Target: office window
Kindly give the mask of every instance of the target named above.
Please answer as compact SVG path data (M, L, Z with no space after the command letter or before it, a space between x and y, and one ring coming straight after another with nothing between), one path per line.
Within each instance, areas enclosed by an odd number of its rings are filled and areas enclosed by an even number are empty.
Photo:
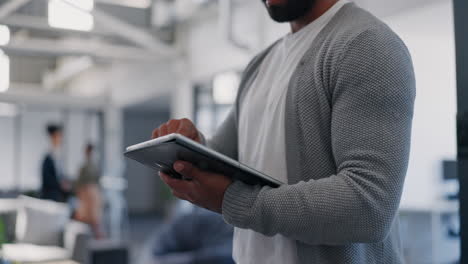
M240 74L234 71L226 72L215 75L213 79L207 82L195 86L194 96L195 100L194 107L195 105L195 123L205 136L209 137L214 133L216 129L228 114L235 100L240 80Z

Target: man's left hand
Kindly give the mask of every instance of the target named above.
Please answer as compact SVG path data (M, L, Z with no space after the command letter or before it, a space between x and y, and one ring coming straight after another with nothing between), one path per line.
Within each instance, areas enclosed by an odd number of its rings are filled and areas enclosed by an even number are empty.
M182 161L178 161L174 163L174 169L186 179L182 180L172 178L166 174L160 172L160 176L162 179L172 190L173 195L183 200L186 200L196 205L215 212L220 213L222 212L222 204L225 191L232 182L232 180L223 175L202 171L197 168L190 163Z

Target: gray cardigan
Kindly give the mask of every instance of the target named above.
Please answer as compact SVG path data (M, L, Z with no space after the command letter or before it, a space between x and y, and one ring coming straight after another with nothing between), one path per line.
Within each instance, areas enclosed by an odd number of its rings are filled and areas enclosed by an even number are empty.
M299 263L403 263L402 258L397 214L409 157L411 128L415 95L415 79L410 55L404 44L390 28L366 11L351 3L344 6L318 36L297 67L290 81L287 93L285 126L286 140L286 155L289 184L278 188L251 186L235 181L225 192L222 211L225 221L236 227L254 230L268 236L280 234L296 241ZM240 103L253 82L263 59L268 53L269 48L255 58L246 68L235 107L208 144L212 148L234 158L238 156L237 117Z

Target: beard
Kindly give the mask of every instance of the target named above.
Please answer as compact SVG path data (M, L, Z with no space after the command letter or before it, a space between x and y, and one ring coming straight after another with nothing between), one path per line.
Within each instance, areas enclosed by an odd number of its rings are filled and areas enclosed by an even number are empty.
M288 0L286 5L278 6L270 6L266 5L266 0L262 0L266 7L270 16L274 21L279 22L290 22L300 18L304 16L312 7L317 0Z

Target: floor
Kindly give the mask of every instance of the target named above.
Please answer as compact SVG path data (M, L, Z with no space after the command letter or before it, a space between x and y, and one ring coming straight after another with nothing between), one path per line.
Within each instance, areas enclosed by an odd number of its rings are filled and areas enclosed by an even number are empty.
M432 227L429 215L418 213L407 213L400 214L400 220L401 236L404 247L405 257L408 263L414 264L425 263L455 263L459 252L457 251L459 240L454 238L450 239L440 239L440 243L436 248L444 254L439 254L440 261L436 261L432 259L431 241L433 242L431 236L431 231L435 227ZM158 231L161 227L163 222L160 216L156 215L131 215L129 222L129 229L131 257L130 263L135 264L151 264L151 253L152 243ZM437 227L444 235L447 232L442 232L445 228ZM420 257L425 255L425 258Z
M129 234L130 238L130 263L135 264L148 264L148 259L151 253L151 242L154 238L158 230L161 226L162 221L160 216L156 215L131 215L129 220L130 230Z

